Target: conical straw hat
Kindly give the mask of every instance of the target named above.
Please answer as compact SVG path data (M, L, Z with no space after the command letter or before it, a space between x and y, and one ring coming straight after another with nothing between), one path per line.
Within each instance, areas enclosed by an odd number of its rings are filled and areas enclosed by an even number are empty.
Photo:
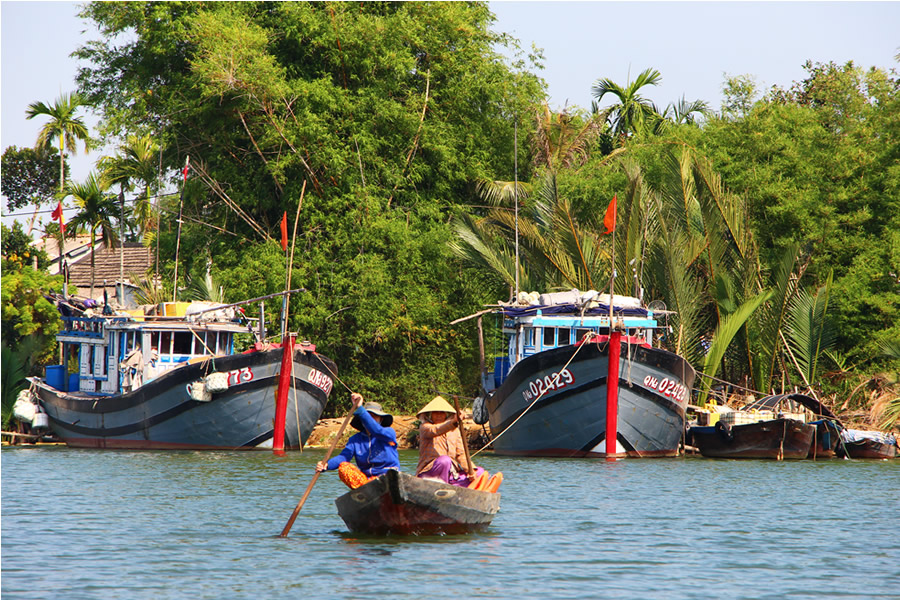
M441 396L437 396L417 413L418 416L428 412L442 412L454 414L456 413L455 408L449 404L450 403Z

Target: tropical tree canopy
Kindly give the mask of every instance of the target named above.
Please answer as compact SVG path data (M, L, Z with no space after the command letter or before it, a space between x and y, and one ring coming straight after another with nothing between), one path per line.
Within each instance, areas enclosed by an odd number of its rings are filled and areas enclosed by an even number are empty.
M289 328L314 341L340 365L343 384L397 409L414 406L436 389L477 391L477 345L473 327L447 325L521 289L605 288L616 255L616 292L639 296L671 310L661 342L702 370L701 391L724 380L761 392L824 385L854 409L852 371L886 383L897 362L883 345L900 337L900 111L897 74L852 65L806 64L807 79L758 97L752 77L727 79L726 104L717 116L701 101L677 100L661 113L645 94L662 76L650 67L624 86L596 73L593 110L549 109L543 82L533 74L540 64L506 60L498 49L518 50L514 39L492 31L493 19L486 3L301 3L93 2L81 12L102 34L75 54L84 61L77 92L101 115L100 135L122 147L104 172L122 196L133 193L136 207L153 194L150 173L131 168L152 156L178 192L158 200L160 279L171 289L176 268L186 289L166 290L183 299L224 291L226 301L237 301L283 290L286 284L308 290L291 301ZM613 196L618 199L616 237L603 234L603 215ZM122 214L113 209L107 218L83 218L98 233ZM289 252L280 246L279 224L288 215ZM268 304L265 319L277 323L279 307ZM151 224L136 214L145 240ZM143 160L125 148L144 147Z

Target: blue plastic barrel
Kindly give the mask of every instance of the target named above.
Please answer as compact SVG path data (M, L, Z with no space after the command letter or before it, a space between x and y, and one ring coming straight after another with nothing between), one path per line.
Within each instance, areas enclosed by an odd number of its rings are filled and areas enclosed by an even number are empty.
M495 357L494 374L495 386L498 387L505 381L509 368L509 359L507 355L502 357Z
M69 375L67 391L71 392L79 390L80 381L80 377L78 373L73 373Z
M45 367L45 382L49 385L61 391L65 391L66 377L66 365L49 365Z

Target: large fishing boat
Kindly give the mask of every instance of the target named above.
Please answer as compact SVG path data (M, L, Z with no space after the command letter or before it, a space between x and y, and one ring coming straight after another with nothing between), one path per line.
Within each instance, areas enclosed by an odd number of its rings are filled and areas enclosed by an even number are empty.
M79 371L69 374L66 364L47 367L45 379L32 378L32 392L49 419L49 428L69 446L90 448L228 450L272 448L299 449L306 442L331 393L337 369L332 361L317 353L314 345L308 342L293 344L293 337L287 336L288 351L280 344L263 344L262 337L233 305L226 306L203 303L169 303L126 312L80 310L68 300L58 300L64 326L57 336L65 362L77 362ZM283 437L276 430L276 392L280 380L291 387L286 397ZM257 339L245 352L236 351L236 338L240 333ZM290 374L279 377L284 369L291 368Z
M483 408L476 405L475 416L490 423L493 451L505 455L574 457L665 457L677 455L683 437L685 412L696 373L684 357L653 346L653 334L659 327L653 311L642 306L636 298L574 291L540 295L527 301L498 307L504 319L503 330L508 339L508 354L495 360L495 370L484 377Z

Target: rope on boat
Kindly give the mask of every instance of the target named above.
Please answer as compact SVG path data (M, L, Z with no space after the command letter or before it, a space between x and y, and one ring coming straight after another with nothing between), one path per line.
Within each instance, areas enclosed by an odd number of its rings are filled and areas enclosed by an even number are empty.
M549 386L530 404L526 408L514 421L495 437L489 440L482 448L471 454L471 458L476 457L483 450L492 444L515 425L551 388L554 388L561 375L585 345L588 338L593 336L593 332L588 331L582 339L582 344L578 345L575 351L563 368L558 371L550 387Z
M737 389L752 393L752 394L760 396L765 396L766 394L757 390L740 386L731 382L714 377L698 371L697 370L696 375L700 377L704 377L713 381L727 385ZM693 390L700 392L700 388L699 388L694 387Z
M333 372L330 368L325 360L323 360L323 357L316 352L313 351L312 354L319 358L321 362L329 372L333 379L337 381L352 394L354 391Z

